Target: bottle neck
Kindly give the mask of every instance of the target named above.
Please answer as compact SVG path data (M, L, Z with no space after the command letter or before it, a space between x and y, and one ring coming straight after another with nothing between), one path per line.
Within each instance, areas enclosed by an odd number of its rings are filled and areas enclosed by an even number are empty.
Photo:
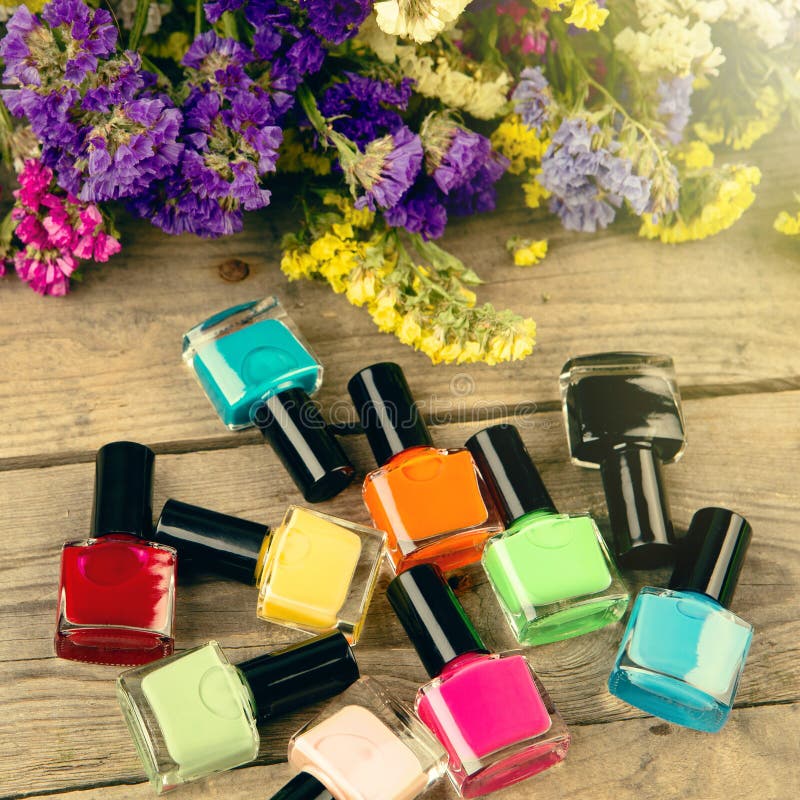
M661 463L649 441L628 443L609 449L600 466L616 553L622 565L637 568L649 568L661 565L671 560L674 538L668 503L661 473Z

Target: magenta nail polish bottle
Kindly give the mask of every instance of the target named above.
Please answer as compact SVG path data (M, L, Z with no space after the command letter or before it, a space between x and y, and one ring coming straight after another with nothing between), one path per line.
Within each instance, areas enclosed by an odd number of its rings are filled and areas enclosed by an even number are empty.
M418 691L415 706L418 716L437 737L448 753L448 774L459 795L467 798L478 797L524 780L563 760L569 747L570 737L565 724L524 656L517 653L490 654L438 568L428 563L413 567L397 576L388 586L387 596L432 679Z

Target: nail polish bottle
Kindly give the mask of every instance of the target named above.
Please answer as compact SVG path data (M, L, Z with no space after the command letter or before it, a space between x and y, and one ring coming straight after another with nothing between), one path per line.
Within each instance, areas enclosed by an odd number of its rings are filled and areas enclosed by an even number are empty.
M273 448L308 502L319 502L330 498L348 486L356 472L310 396L321 386L323 368L275 296L223 310L184 334L183 355L223 423L232 431L255 425Z
M560 389L572 461L581 466L600 469L617 560L625 568L651 568L671 562L674 557L674 536L660 466L680 459L685 446L684 422L672 359L662 355L619 352L609 352L573 358L564 365L560 378Z
M520 644L537 645L560 640L590 632L620 619L627 608L629 595L592 518L587 515L566 515L558 513L516 427L505 423L484 429L471 437L467 444L504 520L507 530L490 538L484 549L482 564L512 630Z
M415 707L418 716L437 737L448 753L448 776L461 797L477 797L519 782L563 760L569 746L570 736L554 705L525 658L517 653L490 654L438 568L429 564L415 566L397 576L388 586L387 596L432 680L418 690Z
M257 615L267 621L317 634L339 629L353 644L359 638L380 569L385 536L382 532L301 507L289 506L280 526L271 532L268 526L170 499L164 506L156 526L155 540L176 548L183 562L258 587Z
M247 763L255 758L260 747L257 726L289 712L340 692L358 678L358 667L345 638L337 631L233 666L215 641L173 656L159 663L123 672L117 682L117 694L130 732L149 779L159 794L182 784Z
M435 563L446 571L479 561L486 538L502 529L497 512L469 451L463 448L437 449L417 408L402 370L397 364L383 362L363 369L350 380L348 388L379 468L367 474L363 486L363 498L375 527L387 532L387 550L397 572L419 563Z
M743 517L727 509L708 507L695 512L686 536L681 542L676 565L668 589L644 587L637 596L608 683L609 691L629 704L670 722L700 731L715 732L722 728L730 713L752 639L753 627L728 610L751 536L751 527Z
M305 800L309 797L342 800L413 800L444 774L447 756L439 742L406 706L385 689L376 679L366 677L358 680L290 739L288 759L290 766L299 773L274 796L272 800Z
M155 454L144 445L125 441L106 444L96 454L94 501L89 539L65 543L62 550L56 631L54 641L56 655L61 658L92 663L120 665L144 664L171 654L173 649L176 572L176 553L173 548L149 541L152 535L152 480Z

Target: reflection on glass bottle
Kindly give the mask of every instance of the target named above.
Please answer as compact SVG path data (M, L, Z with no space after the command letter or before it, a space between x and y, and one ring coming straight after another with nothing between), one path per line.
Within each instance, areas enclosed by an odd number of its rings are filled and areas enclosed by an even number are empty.
M297 506L290 506L281 524L272 532L264 525L170 499L164 506L156 527L156 540L175 547L184 561L241 582L258 585L258 616L268 621L317 634L338 629L353 643L359 639L382 562L385 535L380 531Z
M528 453L517 429L513 425L501 424L480 431L466 442L500 511L507 529L486 542L482 563L502 609L518 641L523 644L537 645L591 632L621 618L628 605L628 594L595 523L589 515L569 516L558 513Z
M128 665L144 664L170 654L173 650L176 564L176 553L173 548L149 541L152 531L152 478L155 455L148 447L132 442L114 442L101 447L96 456L95 490L90 539L67 542L62 551L55 647L56 655L66 659L105 664Z
M447 450L435 448L400 367L393 363L379 363L363 369L350 380L348 388L379 468L366 475L363 487L363 498L375 527L387 531L387 549L396 570L400 571L418 563L435 563L446 571L479 561L486 538L502 529L497 512L469 451L461 448Z
M415 566L400 574L388 585L387 596L432 679L418 691L415 707L420 718L437 737L448 753L448 776L461 797L478 797L521 781L563 760L569 747L570 736L562 719L526 659L518 653L490 654L438 568L429 564Z
M672 559L674 538L667 500L661 477L661 464L676 461L682 455L685 444L684 422L672 359L661 355L611 352L573 358L564 365L560 378L560 387L572 461L576 464L601 470L617 558L625 567L644 568L656 566Z
M610 692L638 708L674 723L703 731L718 732L729 716L752 639L753 627L728 610L751 535L750 525L740 515L723 508L703 508L694 515L668 589L645 587L637 596L609 681Z
M247 763L256 757L259 747L258 725L293 710L340 692L358 678L358 668L345 638L337 632L235 665L230 663L215 641L150 665L122 673L117 682L118 697L130 732L149 779L159 793L194 780Z

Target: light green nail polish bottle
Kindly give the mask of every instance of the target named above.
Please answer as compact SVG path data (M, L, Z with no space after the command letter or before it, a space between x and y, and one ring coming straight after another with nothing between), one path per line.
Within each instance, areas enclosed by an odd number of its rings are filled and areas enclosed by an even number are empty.
M127 724L148 777L159 794L187 782L247 763L257 756L259 748L258 724L295 709L340 692L358 678L358 667L345 637L337 631L275 653L255 658L233 666L215 641L149 665L121 673L117 683L118 695Z
M489 540L484 550L482 563L503 611L520 644L537 645L560 640L590 632L620 619L628 605L629 595L594 521L587 515L570 516L558 514L515 426L497 425L480 431L468 440L467 445L506 522L507 530Z

